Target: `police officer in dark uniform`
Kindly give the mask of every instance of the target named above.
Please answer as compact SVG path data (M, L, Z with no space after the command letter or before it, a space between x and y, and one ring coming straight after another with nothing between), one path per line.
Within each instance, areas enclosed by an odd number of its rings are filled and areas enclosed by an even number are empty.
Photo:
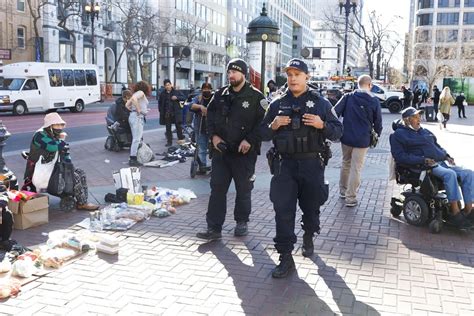
M247 224L251 210L251 193L255 177L254 173L257 156L260 152L261 139L259 129L267 107L267 102L263 94L244 80L248 67L243 59L231 59L227 66L229 85L218 90L208 105L207 115L208 133L213 145L212 160L212 171L210 183L211 191L206 217L207 223L207 230L197 233L197 237L208 240L213 240L221 238L221 232L227 208L226 197L231 180L234 180L236 191L234 218L237 223L234 233L235 236L244 236L248 234Z
M328 188L324 178L325 165L330 156L329 146L325 143L327 139L334 141L341 137L343 129L328 100L320 96L318 92L306 85L309 78L307 65L301 59L293 59L288 62L285 69L288 79L288 89L277 99L271 103L262 124L262 136L265 141L272 139L274 146L267 154L273 176L271 181L270 198L274 205L276 225L275 247L280 254L280 264L271 272L274 278L284 278L296 267L291 253L297 239L294 232L295 224L296 207L297 201L302 211L303 245L303 256L307 257L312 255L314 250L313 241L314 232L319 233L320 228L319 213L320 206L324 204L328 197Z

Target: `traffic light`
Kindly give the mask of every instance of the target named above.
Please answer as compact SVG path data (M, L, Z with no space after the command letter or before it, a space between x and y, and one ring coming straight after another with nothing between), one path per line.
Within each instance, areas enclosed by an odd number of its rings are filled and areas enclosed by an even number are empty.
M321 58L321 48L312 48L312 58L319 59Z

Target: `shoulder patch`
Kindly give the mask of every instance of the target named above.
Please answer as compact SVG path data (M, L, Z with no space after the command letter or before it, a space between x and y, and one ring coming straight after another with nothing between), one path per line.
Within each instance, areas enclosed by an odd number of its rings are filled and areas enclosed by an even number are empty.
M269 105L268 101L264 98L260 100L260 104L262 108L266 111L267 110Z

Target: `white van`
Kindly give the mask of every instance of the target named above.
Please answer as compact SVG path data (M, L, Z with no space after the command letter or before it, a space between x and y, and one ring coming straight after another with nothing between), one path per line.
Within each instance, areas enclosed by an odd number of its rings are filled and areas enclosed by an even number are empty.
M69 108L71 112L83 112L85 104L96 102L101 100L100 90L99 73L96 65L88 64L51 63L33 62L22 62L20 63L9 64L0 67L0 111L12 111L16 115L22 115L29 111L39 110L40 111L45 111L65 108Z

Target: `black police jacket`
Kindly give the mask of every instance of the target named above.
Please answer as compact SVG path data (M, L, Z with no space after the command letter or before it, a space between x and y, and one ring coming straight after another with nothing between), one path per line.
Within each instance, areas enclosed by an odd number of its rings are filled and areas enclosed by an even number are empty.
M246 82L242 89L237 93L233 92L230 85L223 87L216 91L208 106L207 119L208 133L211 139L215 135L221 137L227 145L230 152L236 152L240 143L244 139L252 145L251 150L255 150L258 154L260 152L261 138L259 132L259 128L268 104L263 94L258 90L252 87L250 83Z
M306 145L297 143L294 139L289 139L294 145L293 147L294 153L301 152L317 152L321 150L325 140L338 141L342 135L343 129L342 123L338 119L328 100L320 96L316 90L312 89L308 89L304 94L295 99L288 90L271 103L261 125L261 133L263 141L275 140L283 135L285 137L292 138L296 137L301 138L308 136L309 138L316 133L317 137L307 141L314 143ZM284 127L280 127L277 131L273 131L270 126L274 119L278 115L291 116L293 125L300 115L300 127L295 130L295 126L289 125ZM313 127L304 125L301 116L306 113L318 115L324 122L324 129L316 129ZM305 146L304 150L300 149Z

